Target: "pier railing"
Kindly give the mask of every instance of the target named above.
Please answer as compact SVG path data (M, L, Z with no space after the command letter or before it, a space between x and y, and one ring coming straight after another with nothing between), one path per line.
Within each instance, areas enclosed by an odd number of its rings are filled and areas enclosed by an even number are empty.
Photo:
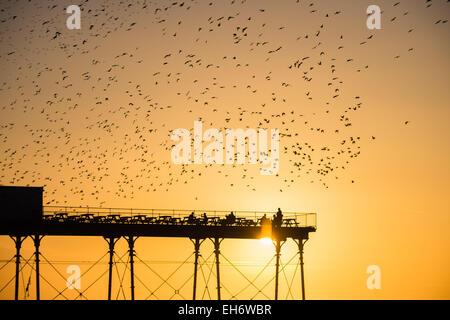
M44 221L53 222L104 223L136 223L181 225L186 224L223 225L248 226L256 226L261 225L261 222L272 220L276 212L272 211L233 211L199 210L156 209L122 208L84 207L59 206L43 206ZM282 227L317 227L316 213L282 212Z

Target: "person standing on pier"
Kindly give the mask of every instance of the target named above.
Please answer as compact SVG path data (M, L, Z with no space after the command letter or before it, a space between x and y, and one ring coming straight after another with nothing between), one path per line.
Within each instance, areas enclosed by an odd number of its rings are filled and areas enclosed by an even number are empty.
M279 207L278 210L276 214L274 215L273 220L273 226L276 227L281 227L282 223L282 218L283 216L281 211Z

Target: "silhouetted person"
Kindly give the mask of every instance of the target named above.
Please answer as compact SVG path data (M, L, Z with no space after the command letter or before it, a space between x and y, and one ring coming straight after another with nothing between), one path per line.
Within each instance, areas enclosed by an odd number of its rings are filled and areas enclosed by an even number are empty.
M283 214L282 213L279 207L277 213L278 222L278 226L281 227L282 223Z
M262 226L267 223L267 219L268 220L266 216L266 215L265 213L261 219L261 226Z
M228 223L232 225L233 224L235 223L236 218L233 212L231 212L227 218L228 218Z
M191 213L188 218L188 223L194 223L195 219L195 215L194 212L191 212Z
M282 222L282 218L283 216L281 211L279 207L277 212L274 216L273 221L273 225L276 227L281 227Z
M203 220L204 224L207 224L208 220L206 213L203 213Z

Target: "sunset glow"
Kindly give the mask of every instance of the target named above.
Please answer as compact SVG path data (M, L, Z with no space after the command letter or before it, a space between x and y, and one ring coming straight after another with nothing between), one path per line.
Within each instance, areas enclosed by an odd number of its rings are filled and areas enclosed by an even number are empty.
M0 185L42 187L45 222L65 225L40 241L41 299L107 299L110 252L114 251L111 299L130 299L133 278L136 300L192 299L196 266L196 299L217 299L221 287L221 299L274 299L276 262L279 257L279 299L300 299L300 257L302 253L307 299L450 299L450 124L450 45L449 0L375 1L272 1L266 0L188 1L35 1L2 1L0 15ZM0 236L0 300L15 299L16 245L5 230ZM19 299L36 299L35 257L36 241L28 235L21 246ZM67 286L67 278L81 272L80 292ZM2 218L14 217L14 210L1 211ZM133 260L136 279L130 276L130 256ZM277 239L281 239L279 256L275 252ZM103 233L106 224L117 229ZM288 237L276 237L281 228ZM219 267L221 285L215 283Z

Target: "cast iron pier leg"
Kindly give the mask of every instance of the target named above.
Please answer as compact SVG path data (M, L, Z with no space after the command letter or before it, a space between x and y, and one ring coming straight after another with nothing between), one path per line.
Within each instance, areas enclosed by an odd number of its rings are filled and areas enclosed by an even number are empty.
M193 240L194 246L195 259L194 264L194 274L193 293L193 300L197 299L196 298L197 277L197 271L198 263L199 251L201 243L199 238L196 238L194 242Z
M108 250L109 256L109 271L108 290L108 300L111 300L112 280L112 268L114 263L113 261L114 253L114 249L115 245L119 238L111 237L104 237L104 238L107 242L109 246L109 252Z
M40 253L39 251L40 243L43 237L42 235L42 237L37 234L33 237L33 238L35 249L35 254L36 274L36 300L40 300L40 280L39 263L40 259L39 258Z
M137 239L137 236L135 239L132 235L125 239L127 240L129 247L130 268L131 284L131 300L135 300L135 296L134 291L135 288L134 283L134 259L135 253L134 248L134 244Z
M216 263L217 285L217 296L218 300L221 300L221 293L220 288L221 290L220 279L220 272L219 261L220 249L220 245L221 241L217 238L215 238L214 241L214 250Z
M305 300L305 290L304 271L303 250L303 249L305 242L306 244L307 238L303 243L303 239L298 239L299 255L299 259L301 275L301 284L302 300Z
M19 291L19 287L20 259L20 252L21 246L23 242L26 238L26 235L25 237L19 236L15 236L17 237L10 236L13 241L14 241L16 249L16 254L15 256L16 260L16 264L15 283L15 300L18 300Z
M279 268L280 256L281 244L279 240L276 240L275 242L276 256L276 262L275 287L275 300L278 300L278 293L279 275Z

